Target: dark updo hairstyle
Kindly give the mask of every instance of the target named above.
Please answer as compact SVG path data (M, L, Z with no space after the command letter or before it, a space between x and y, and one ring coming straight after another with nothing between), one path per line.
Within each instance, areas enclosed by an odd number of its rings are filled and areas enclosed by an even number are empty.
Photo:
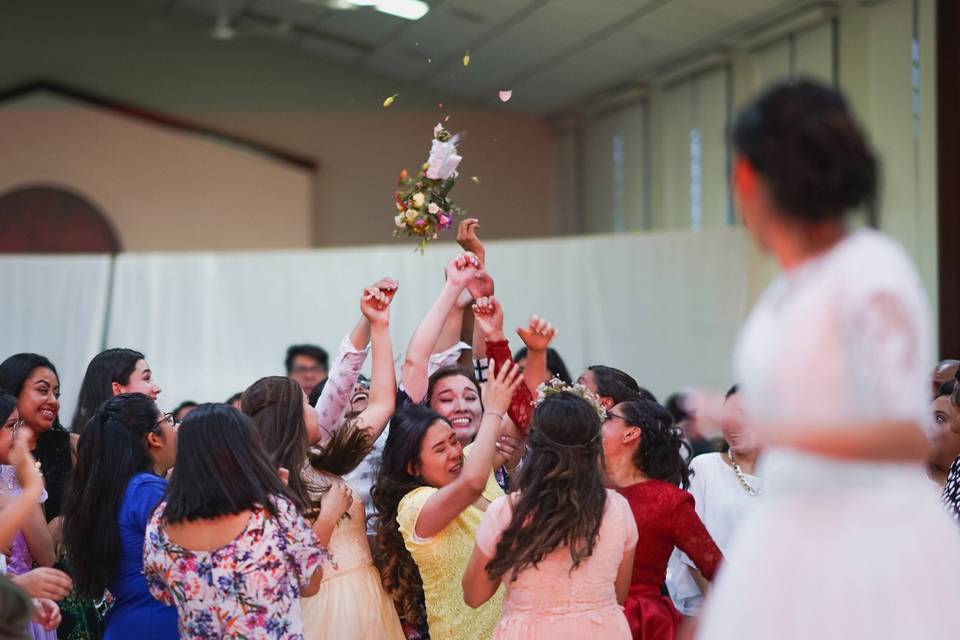
M633 465L649 478L662 480L685 489L689 486L689 471L687 463L691 447L683 440L681 430L674 425L673 418L667 410L656 402L641 399L628 401L618 405L617 410L628 425L638 427L641 431L640 442L633 455Z
M153 400L140 392L113 396L91 415L77 447L77 460L68 480L63 502L64 544L71 551L70 560L75 587L78 593L97 600L116 576L119 568L121 541L119 519L120 510L129 481L138 473L155 473L146 438L149 433L160 433L159 412Z
M68 475L72 466L72 450L69 432L61 425L58 414L51 429L37 435L34 456L41 465L41 472L44 478L48 499L43 505L44 515L48 521L60 515L63 494ZM18 398L27 380L33 371L44 368L50 369L59 382L59 375L53 363L47 357L34 353L19 353L9 357L0 364L0 387Z
M526 568L534 567L555 549L567 547L571 558L571 572L592 554L599 533L606 501L606 495L601 468L602 454L601 421L593 405L581 397L568 392L560 392L547 397L534 411L525 456L515 483L520 497L515 498L511 520L497 544L495 554L485 569L491 580L500 580L509 571L514 578Z
M164 521L171 524L238 514L248 510L264 509L273 517L279 517L276 501L284 500L295 506L298 500L282 480L266 453L260 438L250 418L231 406L224 404L201 404L187 415L178 430L178 442L176 459L165 497L167 504L163 516Z
M371 499L376 511L375 522L376 534L374 552L384 589L392 598L401 619L410 624L419 624L423 618L421 603L423 596L422 580L415 562L405 546L397 519L399 503L410 492L425 485L422 479L410 473L410 469L420 464L420 450L425 436L430 427L438 422L447 423L445 419L426 405L408 404L398 411L392 418L380 465L371 492Z
M558 378L568 385L573 383L568 370L562 358L556 350L552 348L548 348L546 353L547 357L547 368L552 377ZM518 362L523 359L528 357L528 347L523 347L514 354L514 361Z
M878 161L842 94L830 86L808 79L795 79L775 84L746 106L737 117L732 130L732 142L736 152L744 156L767 185L778 207L784 214L802 222L815 223L839 217L848 210L865 205L872 219L875 215L879 173Z
M81 386L76 409L70 427L71 432L82 434L87 422L98 408L114 395L112 385L115 382L125 386L129 384L130 378L136 367L137 362L144 359L144 354L131 349L115 348L101 352L92 359L88 365Z
M621 370L611 367L600 365L592 365L587 368L593 373L598 396L612 398L615 405L628 400L640 398L656 402L655 396L648 390L639 386L638 382L633 377Z

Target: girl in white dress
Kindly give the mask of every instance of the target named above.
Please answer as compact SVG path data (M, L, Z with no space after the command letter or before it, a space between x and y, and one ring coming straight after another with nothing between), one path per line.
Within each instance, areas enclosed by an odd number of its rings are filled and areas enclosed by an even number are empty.
M933 359L930 315L921 282L903 249L876 231L848 232L841 217L845 211L873 201L878 173L875 159L843 98L833 89L807 80L774 85L741 113L733 129L735 193L747 228L761 247L775 254L783 271L762 296L741 333L735 355L736 374L742 385L745 422L765 451L759 463L764 493L742 526L704 608L697 637L703 639L955 638L960 628L960 608L954 602L960 587L960 530L951 523L929 488L923 466L930 449L929 372Z

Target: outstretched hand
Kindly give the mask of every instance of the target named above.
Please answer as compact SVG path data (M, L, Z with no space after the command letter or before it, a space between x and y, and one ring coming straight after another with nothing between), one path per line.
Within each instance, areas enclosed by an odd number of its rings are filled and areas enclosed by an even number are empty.
M464 288L475 278L482 265L477 256L469 252L465 252L450 262L445 269L447 283L459 288Z
M458 243L464 250L472 253L480 259L481 264L485 264L485 249L482 243L477 236L476 232L480 225L479 220L475 218L467 218L459 222L456 239Z
M496 369L496 363L490 362L490 375L484 391L483 402L485 409L500 414L506 413L514 393L523 381L522 371L514 362L505 362L500 369Z
M494 297L482 297L477 300L473 307L475 320L486 341L493 341L503 339L503 310L498 300Z
M391 279L385 278L365 289L361 298L361 312L371 325L385 325L389 323L389 307L398 288L398 283Z
M521 327L517 328L517 333L529 350L545 351L558 333L551 323L537 315L533 315L530 319L527 327Z

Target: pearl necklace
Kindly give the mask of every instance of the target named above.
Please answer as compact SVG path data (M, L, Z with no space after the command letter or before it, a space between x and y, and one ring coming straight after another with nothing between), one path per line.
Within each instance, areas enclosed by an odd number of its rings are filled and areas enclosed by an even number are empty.
M741 485L748 495L755 498L759 493L759 491L751 486L746 480L745 475L737 462L735 461L732 449L728 449L727 454L733 469Z

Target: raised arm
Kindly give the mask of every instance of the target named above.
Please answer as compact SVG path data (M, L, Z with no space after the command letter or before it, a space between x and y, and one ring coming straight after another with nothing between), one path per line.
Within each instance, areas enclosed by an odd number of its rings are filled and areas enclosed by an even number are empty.
M522 377L516 365L509 364L491 375L484 394L484 414L470 456L465 459L460 475L451 483L443 487L429 498L419 513L415 526L415 534L421 538L429 538L440 532L461 513L481 496L492 468L496 451L496 442L500 434L503 413L506 409L514 392L522 383Z
M507 363L514 364L507 340L503 333L503 310L495 297L479 299L474 306L474 313L477 325L480 329L486 343L486 348L491 368L495 365L500 369ZM533 406L533 395L525 384L518 387L515 391L508 407L507 413L520 432L525 434L529 428Z
M395 410L396 396L396 381L391 340L389 332L389 308L396 286L389 293L375 287L365 290L361 303L361 312L369 323L371 335L372 351L372 364L370 396L367 408L358 416L358 422L369 431L371 445L377 440Z
M518 327L517 333L528 349L527 360L524 372L524 380L531 393L536 395L539 386L552 378L547 365L547 350L553 339L558 335L558 331L546 320L537 315L532 315L527 327Z
M16 535L30 519L37 509L43 490L43 480L42 476L35 466L35 462L25 438L22 433L16 436L11 450L10 457L22 487L21 493L8 499L0 512L0 549L6 549Z
M464 253L449 263L446 269L446 281L439 295L415 331L408 346L402 370L402 383L405 391L414 402L421 402L426 394L429 374L428 369L429 360L447 318L467 284L476 274L480 264L479 260L472 253Z
M324 387L316 406L316 410L321 428L321 443L327 441L337 429L343 425L343 419L357 380L366 358L371 335L370 321L362 314L353 330L342 343L338 354L330 370L329 379ZM389 302L395 294L399 284L392 279L384 278L364 290L375 289L384 295Z

